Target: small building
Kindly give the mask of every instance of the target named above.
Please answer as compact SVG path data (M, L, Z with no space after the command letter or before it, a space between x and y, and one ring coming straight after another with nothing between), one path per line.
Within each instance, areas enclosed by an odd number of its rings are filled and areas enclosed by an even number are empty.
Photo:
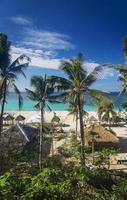
M3 116L3 124L6 125L10 125L14 124L14 118L11 114L7 114Z
M119 138L117 138L117 136L110 131L106 129L106 128L99 124L92 124L94 125L90 125L90 126L85 128L84 131L85 140L85 144L88 145L92 143L92 139L93 139L90 133L92 132L96 133L94 137L95 148L98 149L102 148L103 147L117 147L119 142Z
M1 140L2 152L5 158L6 158L10 155L7 154L18 154L25 153L25 157L27 155L30 157L32 154L31 159L34 160L38 158L39 146L39 129L35 127L27 125L21 124L15 124L8 128L3 131L1 135ZM43 157L47 156L50 152L50 149L51 143L49 140L45 142L44 140L42 143L42 153Z

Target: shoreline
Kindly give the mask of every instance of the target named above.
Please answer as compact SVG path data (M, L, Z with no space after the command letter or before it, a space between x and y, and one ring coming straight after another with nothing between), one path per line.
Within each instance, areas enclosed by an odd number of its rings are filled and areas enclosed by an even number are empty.
M56 117L57 115L60 119L60 121L61 123L67 125L63 127L64 131L68 133L72 130L75 130L76 126L75 119L73 115L69 115L69 112L67 111L53 111L49 112L50 111L45 111L44 116L46 122L51 122L52 119L54 115L54 112L56 113ZM120 125L116 127L112 127L112 129L115 133L118 138L122 141L121 144L121 145L126 151L127 153L127 125L125 126L120 126ZM34 118L35 120L36 116L40 122L40 118L37 117L40 115L40 111L9 111L5 113L10 113L14 115L14 117L19 116L17 115L22 115L26 118L24 122L25 124L29 124L31 122L27 122L30 120L28 119ZM97 119L98 119L97 112L95 111L89 111L89 117L93 116ZM78 123L78 132L80 127L79 124L79 120ZM96 121L95 124L97 123Z
M67 130L71 129L75 129L75 119L73 115L70 115L68 111L50 111L52 112L48 111L45 111L44 115L45 121L50 122L54 115L54 112L55 112L58 117L59 117L61 122L64 124L64 123L69 125L69 128L68 126ZM27 120L32 117L37 116L40 114L40 111L5 111L5 113L9 113L13 115L15 117L19 115L23 115L26 119L25 122L25 124ZM118 137L122 137L126 138L127 136L127 127L121 127L120 125L117 127L112 127L112 130L115 131L115 132ZM97 111L90 111L88 112L89 116L89 117L94 116L97 120L98 118Z

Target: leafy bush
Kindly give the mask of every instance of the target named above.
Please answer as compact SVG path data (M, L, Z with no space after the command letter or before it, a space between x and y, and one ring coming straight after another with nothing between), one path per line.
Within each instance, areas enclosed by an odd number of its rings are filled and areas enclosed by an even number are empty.
M8 172L7 171L4 175L0 176L0 199L3 200L11 200L9 199L13 200L18 199L18 198L26 188L27 187L28 187L30 182L30 178L28 177L18 177L18 175L12 171Z
M127 179L118 180L115 183L112 179L112 175L110 171L105 169L98 169L90 170L84 166L80 165L74 166L74 162L63 163L59 161L57 164L57 157L55 156L50 158L44 164L43 162L43 167L42 171L38 174L30 176L24 171L28 170L24 170L15 169L15 171L10 171L5 173L4 175L0 176L0 200L93 200L91 199L98 200L127 200Z
M71 181L65 178L65 177L61 170L57 169L48 168L44 168L42 172L35 177L32 178L32 181L30 186L26 192L26 193L22 198L22 199L27 200L46 199L67 199L69 196L69 189L71 186Z

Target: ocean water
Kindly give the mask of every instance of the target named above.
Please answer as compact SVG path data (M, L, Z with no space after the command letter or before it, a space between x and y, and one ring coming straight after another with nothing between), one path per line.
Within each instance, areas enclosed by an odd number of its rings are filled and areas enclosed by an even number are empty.
M12 93L9 93L5 107L5 110L8 111L17 111L19 110L18 105L18 98L16 94L11 92ZM115 109L117 110L121 108L121 104L127 100L127 94L121 95L120 96L118 92L113 92L108 94L108 96L114 100L115 104ZM34 107L34 105L37 103L32 101L26 96L26 93L22 93L22 94L24 101L22 110L27 111L32 111L37 110ZM67 110L69 105L64 103L53 103L55 104L48 103L52 110L57 111L62 111ZM87 96L85 98L85 107L84 107L86 111L96 111L96 107L93 101L93 99Z

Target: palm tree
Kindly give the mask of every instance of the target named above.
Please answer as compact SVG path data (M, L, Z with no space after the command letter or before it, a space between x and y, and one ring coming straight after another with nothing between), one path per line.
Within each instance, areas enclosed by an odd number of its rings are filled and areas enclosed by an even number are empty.
M101 101L98 101L97 106L97 111L100 122L101 121L107 122L109 124L109 128L110 130L111 122L115 122L116 118L117 118L117 114L114 110L114 105L112 100L111 99L107 99L105 98L104 100L100 102Z
M33 90L26 89L27 95L30 99L36 102L36 103L35 107L39 109L40 109L41 113L40 133L39 136L39 165L40 171L42 168L42 141L43 133L44 115L44 110L46 106L51 110L50 105L49 107L49 102L56 102L55 98L56 98L54 94L55 87L53 83L52 82L52 77L47 77L45 74L45 77L39 76L33 76L31 79L31 85L33 88Z
M15 81L20 73L21 74L24 76L26 76L25 75L23 71L28 65L30 61L30 60L27 56L23 55L19 56L15 61L11 62L11 56L10 52L11 48L11 44L9 40L8 42L8 38L5 34L1 33L0 34L0 77L1 81L0 94L1 110L0 115L0 137L1 135L1 134L3 126L3 117L4 109L6 101L6 97L10 87L14 89L14 91L18 94L19 102L19 108L21 108L23 100L19 90L15 83Z
M57 82L61 83L61 87L58 88L62 91L64 90L66 93L62 95L65 96L64 101L68 101L69 103L72 99L76 99L73 101L77 103L76 104L78 109L79 122L80 126L81 146L81 160L85 165L85 153L84 148L85 144L83 119L83 110L84 98L84 94L88 94L95 98L99 97L100 96L104 96L104 93L100 92L101 91L91 89L90 86L96 81L98 73L101 71L102 67L100 66L95 67L93 71L90 73L87 72L87 67L85 64L82 53L81 55L80 53L77 57L73 58L69 61L63 61L61 64L60 69L64 71L66 74L68 78L61 78L57 79Z

